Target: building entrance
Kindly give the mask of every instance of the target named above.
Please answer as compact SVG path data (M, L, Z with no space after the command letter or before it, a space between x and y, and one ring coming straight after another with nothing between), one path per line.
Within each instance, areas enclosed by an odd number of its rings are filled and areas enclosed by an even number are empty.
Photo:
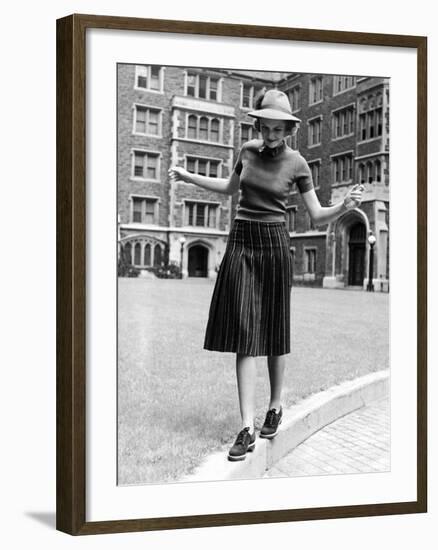
M353 225L350 230L349 245L349 259L348 282L349 286L363 286L363 282L365 275L365 264L366 242L366 229L363 223L358 222Z
M195 245L190 248L188 254L188 277L208 277L208 249L201 245Z

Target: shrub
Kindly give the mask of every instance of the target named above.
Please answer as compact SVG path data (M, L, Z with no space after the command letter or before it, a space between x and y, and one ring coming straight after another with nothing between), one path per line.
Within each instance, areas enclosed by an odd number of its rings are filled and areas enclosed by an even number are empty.
M157 266L152 267L152 268L147 269L152 272L159 278L163 278L172 279L181 278L181 271L179 265L173 264L167 264L169 265Z
M119 258L118 267L118 276L121 277L138 277L140 273L140 269L137 268L131 264L126 263L122 261Z

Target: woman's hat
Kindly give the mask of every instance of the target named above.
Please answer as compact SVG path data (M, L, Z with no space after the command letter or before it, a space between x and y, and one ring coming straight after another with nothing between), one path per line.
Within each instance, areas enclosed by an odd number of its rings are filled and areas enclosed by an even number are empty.
M274 89L266 91L261 103L260 109L248 113L248 116L258 118L262 118L282 120L288 120L298 122L302 121L293 115L292 114L290 103L286 94L280 90Z

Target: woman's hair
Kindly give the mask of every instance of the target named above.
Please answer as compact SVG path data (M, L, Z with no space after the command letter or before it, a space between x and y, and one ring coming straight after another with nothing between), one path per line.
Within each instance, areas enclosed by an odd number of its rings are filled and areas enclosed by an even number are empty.
M262 109L262 102L264 98L265 94L267 90L261 92L256 96L255 101L254 110L258 110ZM287 134L291 134L294 128L300 125L296 121L288 120L283 120L286 124L285 131ZM260 119L256 117L254 124L255 129L260 132Z

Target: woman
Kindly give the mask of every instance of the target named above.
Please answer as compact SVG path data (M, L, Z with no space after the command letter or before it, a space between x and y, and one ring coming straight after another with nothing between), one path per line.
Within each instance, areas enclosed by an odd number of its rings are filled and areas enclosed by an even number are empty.
M296 184L313 223L322 225L334 220L347 210L360 205L363 187L357 184L347 192L343 201L329 207L322 207L315 192L309 167L301 155L287 146L285 139L289 134L295 134L300 120L292 114L288 98L283 92L272 88L258 98L255 111L247 113L256 119L255 126L263 138L249 141L242 146L230 179L211 178L190 173L179 167L169 169L170 179L193 183L212 191L232 195L241 190L236 216L229 236L226 250L219 270L211 303L204 345L204 349L236 353L236 370L239 401L242 425L234 444L229 450L228 459L233 461L245 459L247 452L255 448L254 416L255 410L256 356L266 356L270 383L270 402L260 437L272 439L277 433L282 417L281 395L286 358L290 350L290 294L292 282L292 264L289 245L290 239L285 224L286 202L292 185Z

